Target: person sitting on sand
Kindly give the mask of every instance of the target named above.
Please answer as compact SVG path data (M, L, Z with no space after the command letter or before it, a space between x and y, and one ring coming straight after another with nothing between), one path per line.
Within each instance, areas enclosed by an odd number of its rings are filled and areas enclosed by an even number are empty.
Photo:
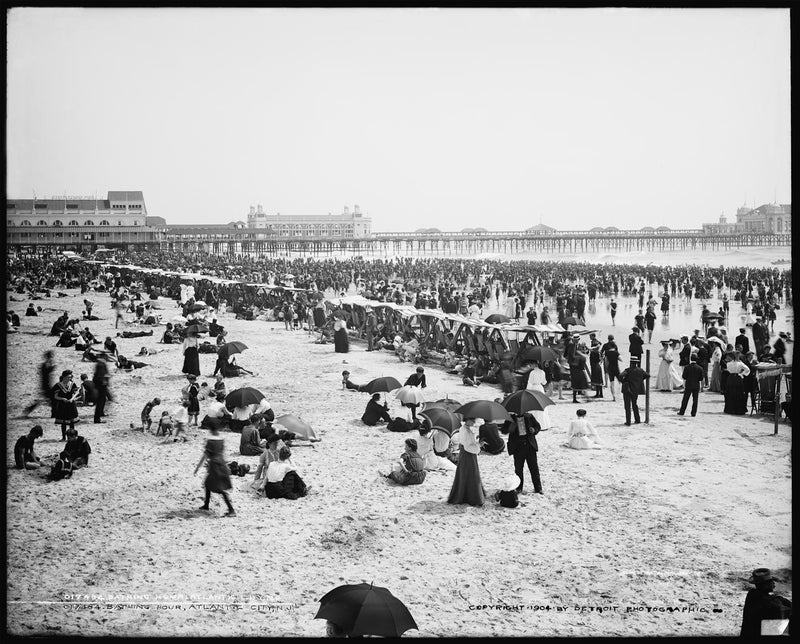
M399 411L396 417L386 424L389 431L402 432L410 431L419 427L420 423L415 417L415 407L410 403L401 402Z
M63 330L55 346L64 348L71 347L75 345L77 341L78 335L73 333L72 328L68 328Z
M292 500L306 496L310 488L303 481L290 459L292 451L287 447L282 447L279 452L279 460L271 462L267 468L265 492L268 499L284 498Z
M35 439L43 437L43 429L40 425L36 425L26 435L19 438L15 445L14 451L15 465L17 469L38 469L41 465L39 457L36 456L34 449Z
M178 336L174 330L172 323L167 323L166 328L162 336L161 343L166 344L173 344L177 342Z
M593 449L602 447L598 442L599 436L596 430L593 426L586 418L586 410L582 409L576 410L577 419L571 422L568 432L568 441L567 446L576 449Z
M479 443L482 450L488 454L497 455L502 453L505 449L505 442L501 436L497 424L490 422L486 422L479 427Z
M417 453L417 441L412 438L405 439L405 449L398 462L393 463L391 472L388 473L378 472L383 476L391 480L400 485L416 485L424 482L426 475L423 458Z
M60 317L56 319L51 328L49 335L52 336L61 336L64 332L68 330L69 321L69 317L66 311Z
M389 423L392 419L388 412L388 406L386 403L380 404L380 393L375 393L370 398L361 419L364 424L370 426L375 426L382 421Z
M25 316L38 316L38 313L35 308L33 303L29 303L29 304L25 312Z
M514 474L510 474L507 478L502 489L497 491L494 496L495 500L503 507L513 509L519 507L519 493L517 489L520 485L520 479L518 475Z
M263 494L267 481L266 474L268 466L274 461L278 461L280 449L287 446L276 432L266 438L266 448L261 455L259 460L259 464L255 472L255 477L253 483L251 484L254 489Z
M342 372L342 388L348 390L360 392L364 390L362 385L358 385L350 381L350 373L347 369Z
M405 382L403 386L417 386L421 388L426 388L426 378L423 367L420 366L416 368L415 372L410 375Z
M254 425L251 424L244 427L242 430L240 442L240 454L248 456L260 456L265 450L266 441L261 441L259 432Z
M236 363L236 359L233 355L228 358L227 362L223 368L223 377L237 377L245 373L249 375L254 375L252 371L247 370Z
M88 467L89 457L92 451L88 442L84 437L79 435L77 430L73 428L66 431L67 441L64 450L68 455L73 464L74 469L78 469L84 467Z
M72 477L74 468L66 449L59 454L59 458L52 467L46 478L48 481L56 481Z
M227 394L227 388L225 383L223 374L220 373L216 375L216 380L213 387L214 395L218 397L220 394L224 398Z
M93 381L89 379L87 374L81 374L80 378L81 380L79 401L83 405L93 405L97 399L97 389Z
M417 452L423 460L425 469L430 471L435 470L455 470L456 466L451 461L436 454L433 441L431 423L427 418L423 417L418 432L418 436L414 438L417 442Z
M231 415L225 406L225 395L218 393L213 401L207 406L206 413L201 422L200 427L209 429L213 427L219 429L228 425Z

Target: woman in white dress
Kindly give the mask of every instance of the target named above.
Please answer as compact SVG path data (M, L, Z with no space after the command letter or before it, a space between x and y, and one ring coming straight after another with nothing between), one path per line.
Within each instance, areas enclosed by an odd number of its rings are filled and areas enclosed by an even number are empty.
M672 380L671 385L673 390L682 389L684 385L682 373L682 367L679 366L679 361L674 359L675 356L678 355L681 349L681 341L677 339L673 341L671 348L673 357L673 361L670 364L669 370Z
M456 470L456 465L446 458L438 456L435 452L433 439L431 435L431 428L430 421L423 417L422 423L418 431L419 435L416 439L417 441L417 452L423 460L425 470Z
M672 391L672 387L671 366L674 361L674 353L667 340L661 340L662 347L657 354L661 359L655 385L656 390L661 391Z
M580 409L576 411L577 419L572 421L569 428L567 446L574 449L597 449L603 447L599 443L599 436L596 430L586 418L586 410Z
M537 391L544 394L544 388L547 382L546 375L537 362L533 361L533 367L529 373L528 382L526 388L531 391ZM540 425L542 430L546 430L552 428L553 424L550 418L547 408L541 411L535 409L531 412Z

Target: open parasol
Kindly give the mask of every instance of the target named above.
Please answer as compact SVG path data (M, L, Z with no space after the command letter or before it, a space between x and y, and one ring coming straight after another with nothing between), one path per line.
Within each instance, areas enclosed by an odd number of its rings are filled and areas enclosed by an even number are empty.
M300 418L291 414L286 414L275 418L272 425L279 425L289 431L294 433L303 438L309 439L309 440L318 438L317 437L312 427Z
M225 401L226 408L231 409L238 407L244 407L252 404L256 404L265 398L264 394L252 387L243 387L233 391L226 396Z
M360 583L360 584L339 586L325 594L320 600L320 606L314 618L325 619L339 626L351 637L367 635L376 635L384 637L400 637L406 630L419 628L405 605L386 588L377 587L372 584Z
M389 392L401 388L401 383L394 377L389 376L387 377L380 377L372 380L364 386L363 391L371 394L383 392Z
M520 390L507 397L501 404L508 412L520 415L530 411L542 411L546 407L555 403L543 393L537 391L527 390Z
M220 346L217 352L219 358L227 359L231 355L238 353L240 353L249 347L242 342L238 341L234 341L232 342L226 343Z
M461 414L463 418L481 418L487 422L506 421L511 419L508 411L500 404L496 402L487 400L479 400L467 403L456 409L454 413Z

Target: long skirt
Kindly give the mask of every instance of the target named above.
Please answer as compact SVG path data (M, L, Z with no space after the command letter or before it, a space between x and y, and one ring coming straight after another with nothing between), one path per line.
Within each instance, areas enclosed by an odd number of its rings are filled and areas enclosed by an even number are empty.
M460 448L459 458L451 490L447 502L451 504L468 504L474 506L483 506L485 499L486 493L482 485L478 464L477 455Z
M281 482L267 482L265 486L265 493L268 498L285 498L293 500L306 495L307 491L307 487L299 475L294 471L288 471Z
M184 354L184 363L182 372L188 374L193 374L200 377L199 354L197 347L188 347Z
M334 332L334 340L335 352L341 353L345 353L349 352L349 340L347 332L345 329L340 329Z
M721 371L720 364L721 363L717 362L713 364L710 380L709 378L709 391L716 392L721 392Z
M212 492L222 493L232 488L230 476L230 470L227 464L222 460L210 459L207 464L207 476L205 480L205 487Z
M730 414L743 415L747 413L747 393L744 389L744 382L742 377L737 374L729 374L726 384L725 397L724 413Z

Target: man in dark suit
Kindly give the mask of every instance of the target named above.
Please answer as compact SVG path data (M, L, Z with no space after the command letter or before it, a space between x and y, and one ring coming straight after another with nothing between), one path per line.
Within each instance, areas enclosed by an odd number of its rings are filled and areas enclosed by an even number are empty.
M763 322L763 318L759 315L752 327L752 332L756 356L760 358L764 352L764 348L769 346L769 331L767 327Z
M750 350L749 338L746 335L746 328L740 328L739 330L740 334L735 338L734 343L734 348L739 351L742 355L746 355Z
M631 411L635 420L635 424L641 423L638 405L638 395L645 394L645 386L644 382L647 375L645 371L639 367L640 359L632 356L630 366L621 373L619 378L622 383L621 391L622 390L626 419L625 425L631 426Z
M521 480L517 491L522 493L523 485L524 464L527 462L535 492L539 494L543 494L538 467L538 460L537 456L538 446L535 436L541 431L541 426L530 411L522 415L511 414L512 420L506 421L500 429L503 434L508 434L507 448L514 461L515 472Z
M679 354L679 366L684 367L690 364L691 347L688 336L685 335L681 336L682 347Z
M748 591L744 604L740 636L760 638L762 634L762 620L791 620L791 601L774 593L776 578L771 575L771 570L764 568L753 570L752 577L747 581L756 587Z
M690 364L684 367L682 375L685 385L682 399L678 415L684 416L690 395L692 399L691 417L696 416L698 404L699 393L704 380L704 371L697 361L696 357L693 353L690 357Z
M640 363L643 350L644 341L640 333L641 333L638 327L633 327L632 332L629 336L629 352L632 359L636 357Z

